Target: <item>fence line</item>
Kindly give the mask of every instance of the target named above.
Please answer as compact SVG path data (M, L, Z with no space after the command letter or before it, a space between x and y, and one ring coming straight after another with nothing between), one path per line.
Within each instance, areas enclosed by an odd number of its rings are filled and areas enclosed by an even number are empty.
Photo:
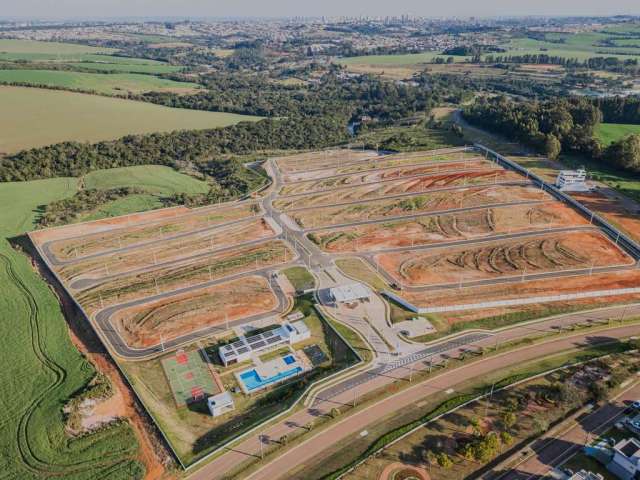
M464 304L436 307L418 307L392 292L386 290L381 293L414 312L420 314L448 312L497 307L523 305L589 298L602 297L640 293L640 286L631 288L613 289L565 294L501 300L468 304Z

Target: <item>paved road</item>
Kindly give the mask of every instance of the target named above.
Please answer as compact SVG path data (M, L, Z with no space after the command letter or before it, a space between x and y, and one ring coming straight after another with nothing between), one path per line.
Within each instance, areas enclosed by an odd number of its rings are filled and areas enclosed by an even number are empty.
M640 334L640 326L623 326L596 334L583 333L568 337L560 338L491 357L480 357L474 362L430 378L392 396L388 397L353 415L349 415L297 446L270 461L262 469L247 477L253 480L270 480L289 477L287 472L308 462L318 461L322 451L340 441L367 428L370 423L408 407L430 395L444 392L462 382L478 378L511 365L524 362L588 344L595 344ZM284 435L300 428L320 415L325 415L328 410L337 404L350 404L354 398L374 389L387 385L398 378L405 378L410 374L406 369L397 369L394 375L381 375L356 387L353 391L343 392L319 405L298 412L264 430L259 439L256 434L246 439L189 477L193 480L211 480L223 478L245 460L254 460L259 457L260 443L272 443ZM482 340L477 344L490 343L494 339ZM414 364L413 368L418 369L421 365Z
M621 419L630 403L640 398L640 385L637 381L611 400L587 415L571 419L568 425L562 424L535 442L530 448L535 452L527 457L504 473L494 470L486 474L482 478L488 480L536 480L541 479L580 452L586 443L596 438Z

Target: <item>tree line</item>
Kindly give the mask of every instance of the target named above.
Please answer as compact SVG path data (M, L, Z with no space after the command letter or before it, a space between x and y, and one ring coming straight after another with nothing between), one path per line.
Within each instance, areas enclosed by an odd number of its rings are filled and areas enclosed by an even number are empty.
M20 152L0 159L0 181L20 181L65 176L77 177L94 170L137 165L155 164L172 166L193 165L198 166L230 154L246 154L261 150L317 148L346 141L348 133L342 120L327 116L320 118L269 119L253 123L244 122L226 128L126 136L118 140L95 143L65 142Z
M511 139L530 146L552 159L556 159L561 152L579 152L615 167L635 172L640 172L640 135L632 135L604 147L594 136L595 127L603 120L603 114L597 103L582 97L576 97L543 102L525 101L514 101L503 96L492 98L482 97L464 111L464 117L472 123L503 135ZM609 118L614 118L615 109L611 107L608 111ZM629 105L635 104L630 100Z

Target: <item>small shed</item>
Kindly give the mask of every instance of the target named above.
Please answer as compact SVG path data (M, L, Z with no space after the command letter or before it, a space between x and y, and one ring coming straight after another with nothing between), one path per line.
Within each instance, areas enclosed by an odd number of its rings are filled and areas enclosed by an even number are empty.
M210 412L213 417L216 417L235 409L234 401L229 391L225 391L225 392L212 396L207 399L207 404Z

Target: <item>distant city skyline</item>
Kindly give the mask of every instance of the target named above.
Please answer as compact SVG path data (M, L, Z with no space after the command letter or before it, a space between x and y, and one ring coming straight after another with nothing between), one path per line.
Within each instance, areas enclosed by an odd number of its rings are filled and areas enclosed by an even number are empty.
M580 16L604 16L624 14L640 14L640 2L636 0L614 0L608 3L592 0L540 0L533 2L518 0L486 0L482 2L467 0L444 2L432 0L397 0L393 2L378 0L354 0L347 2L340 0L324 0L320 2L306 2L298 0L230 0L225 2L206 0L28 0L15 1L1 0L0 18L62 19L136 17L236 17L351 16L399 16L404 14L429 17L465 17L474 16L483 17L537 15Z

